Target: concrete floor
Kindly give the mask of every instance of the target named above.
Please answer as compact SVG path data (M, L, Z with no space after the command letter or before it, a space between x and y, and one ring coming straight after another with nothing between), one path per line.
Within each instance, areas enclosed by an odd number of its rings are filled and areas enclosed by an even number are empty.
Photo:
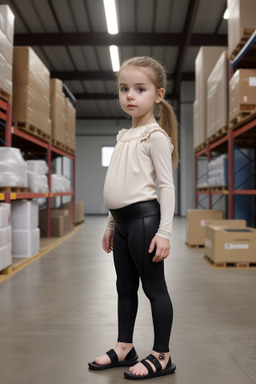
M0 284L0 384L115 384L129 382L123 378L123 367L97 373L87 370L87 363L114 346L116 338L116 309L115 276L111 255L106 255L101 249L101 239L104 229L105 217L88 217L79 232L51 251ZM184 245L185 235L185 219L175 218L172 239L173 243L171 256L166 261L166 276L174 307L174 323L171 344L172 357L178 368L174 375L156 379L151 379L149 383L188 384L256 384L256 271L215 271L203 259L203 250L195 251L188 250ZM144 358L151 350L152 342L152 329L149 305L142 292L140 292L140 304L135 333L134 342L140 358Z

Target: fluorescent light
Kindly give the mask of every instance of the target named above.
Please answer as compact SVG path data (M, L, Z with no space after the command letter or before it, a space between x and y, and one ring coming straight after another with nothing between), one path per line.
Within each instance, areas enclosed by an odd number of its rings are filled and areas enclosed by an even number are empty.
M107 26L109 35L110 34L116 34L120 31L118 29L117 14L116 9L115 0L103 0L104 2L104 6L106 18Z
M223 17L225 20L229 19L229 9L227 8L224 13Z
M112 64L112 68L114 72L118 72L120 68L120 64L119 57L118 47L114 45L113 45L109 47L111 59Z

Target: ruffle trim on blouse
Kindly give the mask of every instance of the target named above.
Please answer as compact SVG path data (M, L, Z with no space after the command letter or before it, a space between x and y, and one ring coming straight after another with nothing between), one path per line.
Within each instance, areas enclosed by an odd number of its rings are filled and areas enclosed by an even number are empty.
M137 134L126 137L128 138L123 137L126 132L130 130L128 129L124 129L120 130L117 136L117 141L120 142L126 142L136 140L142 141L147 139L153 132L158 132L156 131L162 132L171 142L171 139L165 131L158 125L155 125L151 126L145 126L145 129L141 132Z

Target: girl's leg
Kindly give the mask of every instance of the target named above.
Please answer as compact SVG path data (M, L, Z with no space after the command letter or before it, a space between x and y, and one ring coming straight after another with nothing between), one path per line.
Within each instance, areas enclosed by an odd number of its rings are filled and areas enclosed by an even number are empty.
M139 276L131 258L128 246L127 239L121 235L119 231L115 229L113 244L114 254L114 261L117 277L116 283L118 295L118 341L114 349L120 361L124 360L127 354L133 348L133 335L134 325L137 313L138 303L138 298L137 294L139 283ZM94 360L97 364L104 365L109 363L111 358L105 353L104 355L96 358Z

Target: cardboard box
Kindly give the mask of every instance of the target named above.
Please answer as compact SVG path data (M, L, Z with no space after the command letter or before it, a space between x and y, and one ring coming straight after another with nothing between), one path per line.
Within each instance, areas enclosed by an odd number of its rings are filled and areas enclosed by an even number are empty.
M224 212L221 210L217 210L195 209L187 210L186 233L186 243L189 245L204 245L205 239L205 226L210 224L210 220L216 219L221 220L224 218Z
M52 133L52 137L56 145L60 144L65 145L66 141L65 131L66 127L65 113L66 115L65 97L63 91L63 82L59 79L50 79L50 87L51 91L50 95L51 109Z
M50 212L50 225L51 229L50 234L51 237L57 237L64 236L69 230L69 211L66 209L51 209ZM45 237L47 233L47 210L43 210L39 212L39 227L41 231L41 237Z
M207 81L207 139L213 135L220 129L227 126L228 122L228 89L227 84L228 80L228 64L227 60L228 56L228 52L224 51L221 55L210 75Z
M51 136L50 104L50 73L44 64L36 54L31 47L14 47L13 66L13 97L12 118L14 122L26 123L43 132Z
M66 119L66 124L65 128L66 136L66 146L72 150L75 151L76 147L76 139L75 141L76 133L76 110L68 98L65 98L65 105L66 115L65 113Z
M228 29L228 49L229 57L233 59L234 58L232 54L235 49L240 42L242 37L249 36L248 31L256 29L256 0L228 0L228 4L227 6L229 10Z
M256 69L238 69L234 74L230 80L229 87L229 121L231 121L241 113L246 112L250 112L255 110L256 102Z
M196 147L201 144L206 140L207 113L207 80L222 52L226 50L226 47L212 46L202 46L199 51L195 61L195 88L195 100L198 101L197 111L198 115L196 122L197 125L194 125L194 134L198 139L194 141L194 146ZM196 134L195 131L199 131Z
M76 200L75 205L75 224L79 224L83 222L84 222L85 216L84 207L84 203L83 201L77 202Z
M240 228L224 228L217 226L211 226L206 226L205 251L205 255L215 263L227 262L256 262L256 229L248 227Z

